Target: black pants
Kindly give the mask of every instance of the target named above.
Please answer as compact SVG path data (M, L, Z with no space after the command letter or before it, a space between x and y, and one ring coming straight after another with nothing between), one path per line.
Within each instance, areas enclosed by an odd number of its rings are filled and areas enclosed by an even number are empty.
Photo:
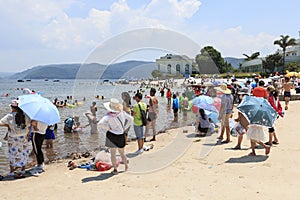
M33 150L36 156L37 162L38 166L39 165L43 164L44 160L44 156L42 150L42 145L45 138L45 134L41 134L36 132L33 132L32 140Z

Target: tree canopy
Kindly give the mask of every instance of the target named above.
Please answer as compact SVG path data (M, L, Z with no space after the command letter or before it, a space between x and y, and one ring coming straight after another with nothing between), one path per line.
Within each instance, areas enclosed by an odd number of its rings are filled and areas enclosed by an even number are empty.
M258 56L261 54L258 52L253 53L251 56L246 55L248 54L243 54L246 58L245 57L245 61L248 61L258 58Z
M263 64L262 62L264 68L266 72L271 73L273 73L276 67L277 68L278 68L282 66L283 64L283 59L282 55L277 52L277 53L266 56L265 60L263 60Z
M200 50L200 54L196 55L196 63L198 64L199 72L205 74L225 73L233 70L233 68L231 64L224 61L224 58L222 58L221 53L215 49L211 46L206 46Z

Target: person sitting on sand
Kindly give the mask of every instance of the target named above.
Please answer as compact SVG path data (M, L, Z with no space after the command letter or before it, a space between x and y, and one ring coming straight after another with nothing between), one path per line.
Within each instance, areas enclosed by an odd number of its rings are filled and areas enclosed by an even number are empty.
M210 122L208 117L205 113L204 109L200 108L199 110L199 114L197 114L196 122L198 123L198 128L197 128L200 134L198 135L201 137L207 136L206 135L210 126Z

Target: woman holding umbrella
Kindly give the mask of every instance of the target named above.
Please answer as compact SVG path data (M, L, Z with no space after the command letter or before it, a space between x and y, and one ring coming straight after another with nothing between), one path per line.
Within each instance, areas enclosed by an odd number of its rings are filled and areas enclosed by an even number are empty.
M272 127L278 115L277 113L272 107L266 99L257 97L249 96L245 96L245 98L242 102L237 108L241 113L243 113L249 122L250 125L246 134L249 139L250 139L252 152L248 155L250 156L254 156L256 155L255 151L256 143L258 143L259 144L265 148L265 153L267 156L270 152L270 146L264 144L262 141L266 141L268 137L268 134L264 132L263 127L264 126L268 127Z
M12 100L10 105L11 109L11 113L4 116L0 121L0 126L4 126L8 128L8 135L9 159L10 171L9 175L18 178L23 178L25 173L25 167L28 161L29 151L27 144L29 143L26 137L28 130L27 122L29 122L28 117L24 113L18 106L17 100ZM16 167L21 167L21 173L16 175L14 171Z
M39 173L43 172L44 160L44 156L42 150L42 145L44 141L45 137L46 130L48 126L47 124L35 120L31 120L30 124L31 124L32 142L33 150L36 156L37 164L37 165L34 169Z

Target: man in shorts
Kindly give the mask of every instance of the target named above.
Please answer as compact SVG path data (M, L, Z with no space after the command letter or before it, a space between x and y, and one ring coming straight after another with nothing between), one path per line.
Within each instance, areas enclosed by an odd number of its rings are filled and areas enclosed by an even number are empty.
M285 110L288 110L288 106L291 96L291 90L293 87L292 82L291 84L290 79L289 77L285 77L285 81L283 85L284 94L285 106Z
M141 109L145 111L146 111L147 107L147 105L143 102L141 101L143 96L141 93L136 93L134 97L134 100L138 103L134 105L132 111L132 115L134 118L134 130L136 137L138 145L138 149L135 153L135 154L139 154L143 153L144 137L144 130L143 123L140 110Z

